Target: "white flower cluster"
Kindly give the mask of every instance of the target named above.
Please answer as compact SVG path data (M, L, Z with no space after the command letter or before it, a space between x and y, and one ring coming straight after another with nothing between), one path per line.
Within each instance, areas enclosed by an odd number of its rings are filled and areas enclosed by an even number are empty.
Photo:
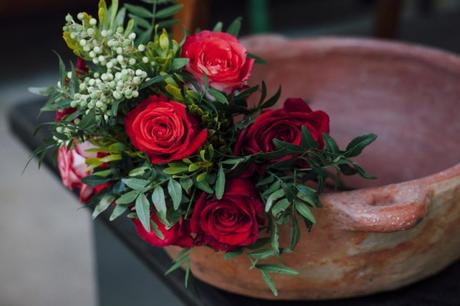
M148 57L142 55L146 48L144 45L139 45L136 49L134 42L136 35L135 33L126 33L122 27L119 27L115 30L99 30L97 26L97 20L84 13L80 13L77 17L81 22L81 24L74 21L74 19L69 14L66 18L67 23L64 27L64 31L69 33L70 37L78 46L85 58L90 58L93 63L105 68L106 72L102 73L94 73L93 75L85 77L80 84L79 93L75 94L71 106L73 107L86 108L86 112L96 109L103 113L105 118L108 118L107 110L110 109L110 105L117 100L136 98L139 94L139 87L147 78L147 72L142 69L149 61Z

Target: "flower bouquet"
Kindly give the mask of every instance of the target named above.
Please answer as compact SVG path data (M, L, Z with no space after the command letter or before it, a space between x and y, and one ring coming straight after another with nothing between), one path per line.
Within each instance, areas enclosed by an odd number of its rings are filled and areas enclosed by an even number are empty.
M60 78L55 86L38 90L49 98L42 110L56 112L55 121L46 124L52 135L35 153L42 158L50 151L57 152L57 162L63 184L70 189L79 189L81 201L92 208L94 219L105 211L111 220L121 217L130 218L138 234L145 242L157 247L175 245L184 248L169 271L182 267L187 270L185 282L187 286L190 269L189 257L194 247L210 247L229 259L235 256L248 256L251 264L247 269L257 269L274 295L278 293L271 274L297 275L297 271L283 264L267 263L267 259L296 251L301 225L311 229L315 223L314 211L321 206L319 195L323 191L341 188L343 175L359 175L366 179L373 178L352 159L377 137L372 134L358 136L342 150L329 134L329 116L325 111L312 110L305 99L295 97L280 101L281 87L270 97L266 83L250 87L247 82L255 65L264 61L249 53L237 38L241 22L238 18L224 32L222 23L218 23L212 31L205 30L185 35L179 43L168 34L169 18L180 9L180 5L162 0L144 0L146 7L126 4L121 10L116 0L108 7L105 1L100 0L97 19L86 13L66 17L63 38L76 57L76 62L66 66L59 57ZM281 227L288 228L291 236L289 245L280 245L279 236Z

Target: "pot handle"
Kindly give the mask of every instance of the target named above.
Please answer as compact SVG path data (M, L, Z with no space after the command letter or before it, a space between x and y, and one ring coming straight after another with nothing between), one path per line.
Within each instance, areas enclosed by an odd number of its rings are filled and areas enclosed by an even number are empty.
M428 214L428 205L432 197L432 192L414 183L391 185L384 187L369 189L358 190L349 192L327 194L322 197L322 201L325 207L334 210L332 214L334 221L340 228L351 231L357 231L381 233L400 231L410 229L419 223Z

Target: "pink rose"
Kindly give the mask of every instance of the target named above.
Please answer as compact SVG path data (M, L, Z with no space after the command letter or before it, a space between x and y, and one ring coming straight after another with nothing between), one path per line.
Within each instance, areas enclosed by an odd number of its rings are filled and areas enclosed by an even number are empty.
M248 58L247 51L237 38L227 33L206 31L201 32L188 36L182 48L182 56L190 60L185 69L193 74L199 81L203 82L204 75L208 76L209 85L216 89L223 91L229 94L235 89L238 89L246 84L253 67L254 59Z
M106 183L96 187L91 187L81 182L81 179L92 174L91 169L85 164L85 159L91 157L96 157L96 153L89 153L85 151L94 147L94 145L88 141L82 142L84 143L75 144L75 148L68 150L64 147L59 148L58 152L57 161L58 167L63 184L70 190L76 189L80 189L80 199L83 203L87 203L93 195L100 191L108 186Z

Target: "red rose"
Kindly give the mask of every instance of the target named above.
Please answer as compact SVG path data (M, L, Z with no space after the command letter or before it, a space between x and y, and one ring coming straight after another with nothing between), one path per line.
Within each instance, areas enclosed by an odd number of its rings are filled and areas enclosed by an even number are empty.
M252 245L258 238L259 225L261 224L261 216L263 212L263 205L253 185L249 180L243 179L228 180L223 198L219 201L215 197L208 199L206 193L202 193L197 200L191 218L191 231L197 235L195 244L200 245L207 245L217 250L230 250L240 246L245 246Z
M174 101L167 101L166 99L155 96L152 96L143 101L135 108L128 113L125 120L125 129L134 147L148 154L153 164L161 164L185 158L196 152L207 140L207 129L200 130L197 122L187 111L185 105Z
M182 56L190 60L185 69L193 74L197 79L203 82L204 74L208 77L209 84L216 89L229 93L233 90L245 85L253 68L254 60L247 57L247 52L244 46L243 47L237 38L227 33L206 31L201 32L188 36L182 48Z
M57 111L56 112L55 117L55 121L61 121L69 115L75 112L77 110L74 108L69 107L67 108L61 109Z
M180 222L168 229L161 223L155 213L151 213L151 219L157 226L159 230L163 235L163 239L159 238L153 229L149 232L147 232L142 224L139 219L133 219L134 224L137 232L142 239L148 243L154 246L158 247L162 247L170 245L176 245L188 248L192 246L192 239L186 227L185 223Z
M304 126L308 129L314 139L323 148L323 143L322 134L329 132L329 117L324 111L312 111L303 99L299 98L290 98L286 100L282 109L270 110L264 111L260 116L255 119L254 123L240 133L234 148L234 154L253 154L261 152L270 152L275 150L273 143L273 139L278 139L282 141L298 145L301 143L301 127Z
M92 172L85 162L85 159L91 157L96 157L96 155L85 151L94 147L94 145L87 141L79 144L75 144L75 148L68 150L65 146L58 149L57 163L63 184L70 190L76 189L80 189L80 199L82 203L87 203L93 195L99 192L108 186L108 184L104 184L94 187L89 186L80 181L85 177L91 175Z

